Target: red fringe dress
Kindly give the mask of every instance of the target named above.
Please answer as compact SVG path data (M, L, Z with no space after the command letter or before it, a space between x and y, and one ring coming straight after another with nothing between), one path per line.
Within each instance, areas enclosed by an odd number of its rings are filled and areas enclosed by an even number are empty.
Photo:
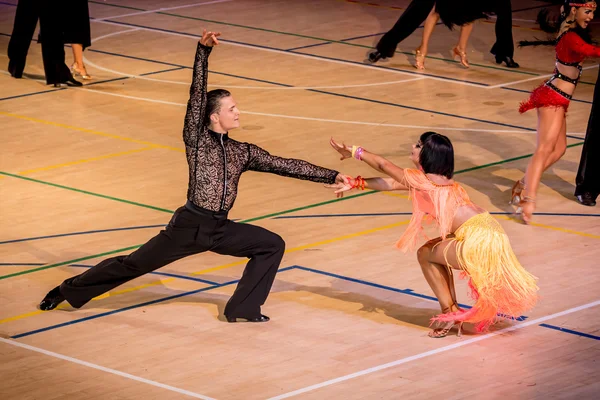
M566 76L555 69L553 76L537 88L533 90L528 100L521 103L518 112L523 113L534 108L549 107L563 107L566 113L572 96L557 88L552 82L556 79L563 80L577 85L581 75L582 68L580 64L585 58L600 57L600 47L589 44L582 39L578 34L572 31L567 31L558 38L556 49L556 62L568 66L573 66L579 68L579 76L575 79Z

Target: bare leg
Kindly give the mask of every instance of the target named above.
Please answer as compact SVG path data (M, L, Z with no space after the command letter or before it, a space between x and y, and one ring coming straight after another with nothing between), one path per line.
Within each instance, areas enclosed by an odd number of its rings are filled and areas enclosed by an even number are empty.
M434 6L425 21L424 26L423 34L421 43L419 47L416 51L416 69L424 69L424 59L428 52L428 44L430 40L432 34L439 19L439 14L435 12L435 8Z
M425 276L432 289L438 298L443 313L448 313L460 311L456 298L452 269L460 269L456 253L457 251L457 242L449 238L445 240L438 238L427 243L419 249L419 261L421 265ZM430 332L429 336L435 338L445 337L450 331L456 322L451 321ZM461 336L462 322L459 322L458 331L458 336Z
M460 32L459 40L456 46L453 50L453 54L456 56L459 56L461 64L468 69L469 65L466 52L468 41L473 29L473 24L471 23L462 26Z
M541 178L543 172L562 157L566 148L566 131L565 112L563 108L551 107L538 108L538 138L535 152L528 165L526 173L526 181L525 196L534 201L522 202L523 218L526 223L530 222L535 208L535 199Z
M417 256L424 275L427 281L437 298L441 308L442 312L457 311L452 309L454 305L454 297L453 295L454 289L450 287L451 281L447 270L445 264L436 263L431 261L433 251L435 245L441 242L440 238L428 242L417 251Z
M72 73L77 74L81 76L85 79L91 79L91 76L88 75L83 60L83 46L80 44L76 44L72 44L72 49L74 60L73 66L71 67Z
M460 32L459 40L457 46L458 49L462 51L466 51L468 43L468 41L472 32L474 24L470 23L462 26Z
M553 150L545 161L543 171L545 171L549 168L555 163L562 158L565 152L567 147L566 134L566 118L564 118L562 123L561 132ZM520 205L521 192L525 187L526 179L525 175L521 180L516 182L513 188L512 197L513 199L512 204L516 205ZM516 200L514 196L518 196Z

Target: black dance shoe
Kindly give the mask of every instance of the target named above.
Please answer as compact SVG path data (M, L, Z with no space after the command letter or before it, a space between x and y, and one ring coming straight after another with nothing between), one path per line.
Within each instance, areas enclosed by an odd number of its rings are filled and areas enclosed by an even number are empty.
M79 87L83 86L83 84L72 77L68 78L67 79L67 80L63 82L58 82L53 84L55 88L56 87L61 87L61 84L65 84L68 86Z
M55 309L59 304L65 301L65 297L61 294L59 286L57 286L48 293L40 303L39 306L40 310L46 311Z
M368 61L372 63L375 63L381 59L385 59L388 57L386 57L381 53L377 50L373 50L368 53Z
M578 195L576 197L577 201L581 204L585 206L589 206L591 207L596 205L596 201L594 197L591 193L587 192L582 193L584 194Z
M513 58L512 57L504 56L500 56L496 55L495 58L497 64L501 64L503 62L507 64L505 65L509 68L519 68L519 64L515 62Z
M18 79L22 78L23 71L24 69L24 65L18 65L15 61L11 60L9 60L8 71L12 77Z
M262 314L259 316L250 318L242 317L231 317L227 316L226 318L228 323L243 322L256 322L254 323L261 322L267 322L271 319L267 316Z

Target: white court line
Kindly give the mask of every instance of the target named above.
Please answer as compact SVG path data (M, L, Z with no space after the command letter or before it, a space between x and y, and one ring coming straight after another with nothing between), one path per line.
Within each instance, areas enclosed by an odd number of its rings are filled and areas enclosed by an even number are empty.
M371 126L380 127L391 127L398 128L430 130L449 131L479 132L492 133L525 133L534 134L537 132L526 130L501 130L485 129L463 128L437 127L412 125L382 123L329 119L308 117L256 112L241 110L242 115L244 114L289 119L302 120L320 122ZM119 97L130 99L183 107L187 107L187 104L147 98L100 91L101 90L87 89L85 86L77 90L84 90L104 95ZM585 135L582 133L572 133L568 132L569 135ZM220 87L220 85L215 85Z
M222 88L241 89L280 90L296 90L319 89L336 89L361 87L382 86L426 79L422 76L412 78L388 82L382 82L367 84L344 85L336 86L312 86L300 87L296 86L292 87L266 86L244 86L218 85ZM132 78L157 82L176 84L189 86L190 82L186 82L144 77L144 76L129 74L103 67L100 66L90 61L84 55L83 59L85 64L87 64L97 69L115 74ZM133 32L139 30L139 28L127 30L112 33L98 37L92 40L92 43L95 43L106 38L114 36L123 33Z
M220 84L218 88L239 89L266 90L297 90L320 89L338 89L364 87L382 86L415 81L425 79L422 77L413 78L393 81L351 85L331 86L309 86L303 87L295 86L291 87L275 86L247 86L225 85ZM117 75L124 76L135 79L144 80L155 82L174 84L189 86L190 82L177 81L147 77L145 76L129 74L100 66L90 61L84 57L84 63L97 69Z
M523 323L518 324L495 332L458 342L453 344L388 363L330 380L294 391L270 398L267 400L279 400L288 398L311 391L335 384L375 372L441 353L494 337L502 334L533 325L541 323L547 320L559 317L600 305L600 299L593 302L580 306Z
M327 62L349 66L368 69L404 75L409 75L413 77L418 74L406 72L405 71L386 68L379 68L377 67L350 61L338 60L334 60L318 56L287 51L283 50L260 47L251 45L231 42L222 38L220 41L229 45L275 53ZM144 27L136 27L140 30L144 30L156 33L160 33L189 38L197 40L201 37L195 34L188 34L173 32L167 32L159 29ZM423 78L447 83L451 83L480 88L485 88L486 86L471 83L424 75L419 75ZM123 27L127 25L115 22L92 20L89 22L95 22Z
M490 86L484 87L487 89L493 89L517 84L535 80L551 77L553 75L551 74L547 75L538 75L530 78L517 81L509 82ZM595 64L597 65L594 65L582 68L583 70L587 70L597 68L599 67L599 64Z
M104 20L120 18L133 16L153 13L185 8L200 6L219 3L229 2L234 0L215 0L211 1L202 3L198 3L167 8L163 8L152 10L136 12L128 14L124 14L94 19L91 21L104 21Z
M0 342L50 356L56 358L105 372L143 383L195 398L207 400L215 400L215 399L196 393L157 382L109 368L60 354L22 343L15 340L8 340L0 337Z

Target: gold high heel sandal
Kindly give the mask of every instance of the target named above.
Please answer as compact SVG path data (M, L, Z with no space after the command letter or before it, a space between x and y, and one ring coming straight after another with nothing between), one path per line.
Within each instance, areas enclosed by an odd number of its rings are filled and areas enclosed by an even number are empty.
M465 51L461 51L457 48L459 47L454 47L451 51L453 59L454 59L458 56L460 58L460 62L465 68L469 68L469 65L466 52Z
M432 338L441 338L447 336L450 332L454 325L458 324L458 328L457 337L462 337L462 331L463 321L455 321L441 322L437 321L437 328L435 328L429 332L428 336ZM445 265L449 278L450 290L452 298L453 304L448 308L441 311L444 313L448 313L452 312L452 307L456 307L457 310L454 312L463 311L458 305L456 299L456 295L454 285L454 279L452 267L448 265Z
M517 180L513 186L512 190L511 199L508 203L515 206L518 206L521 202L521 195L522 193L525 189L525 184L522 178L521 180Z
M417 48L415 51L415 68L419 70L424 70L424 65L425 55L421 52L420 48Z
M92 76L88 75L86 70L84 68L85 73L82 73L77 67L76 63L73 63L70 69L73 76L79 75L82 79L87 80L91 80L92 78Z
M429 337L434 338L442 338L447 336L450 332L454 325L458 325L457 337L462 337L462 331L463 321L450 321L443 323L438 323L438 328L433 329L428 335Z

